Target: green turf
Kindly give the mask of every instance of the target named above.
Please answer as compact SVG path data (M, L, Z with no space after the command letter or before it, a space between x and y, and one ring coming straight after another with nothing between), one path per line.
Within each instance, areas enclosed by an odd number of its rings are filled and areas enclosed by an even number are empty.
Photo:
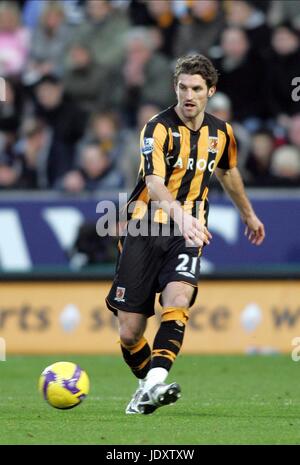
M183 355L178 358L169 377L170 382L175 380L182 385L183 396L175 405L163 407L150 416L135 415L125 416L124 409L137 385L119 356L9 357L6 362L0 362L0 444L170 444L300 444L300 365L287 356L191 356ZM36 387L39 375L43 368L57 360L77 361L88 372L91 382L90 396L80 405L72 410L62 411L52 408L41 398Z

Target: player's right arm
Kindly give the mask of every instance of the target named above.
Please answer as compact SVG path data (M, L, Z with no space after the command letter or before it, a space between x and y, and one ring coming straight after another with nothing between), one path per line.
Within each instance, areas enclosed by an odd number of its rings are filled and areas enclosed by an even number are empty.
M204 225L199 220L183 210L179 202L175 200L167 188L164 183L164 178L154 175L148 175L145 179L150 199L154 201L159 201L161 207L167 214L178 226L185 240L198 247L202 247L204 243L208 245L212 236Z
M177 225L186 240L192 242L197 246L201 247L204 243L208 244L211 236L205 226L198 219L187 213L183 210L179 202L177 202L164 184L166 172L166 166L165 157L168 151L168 133L167 129L162 123L151 121L145 127L141 134L141 151L143 172L150 199L159 202L160 206Z

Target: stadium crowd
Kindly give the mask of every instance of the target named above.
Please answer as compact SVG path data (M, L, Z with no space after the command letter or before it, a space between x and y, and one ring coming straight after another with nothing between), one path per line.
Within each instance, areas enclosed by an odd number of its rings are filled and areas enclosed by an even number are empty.
M207 111L232 123L239 150L239 166L248 186L300 186L300 1L200 0L36 0L0 1L0 76L6 79L6 101L0 103L0 186L1 190L24 189L48 189L77 194L88 191L126 189L130 191L134 185L139 164L139 132L147 120L162 109L175 103L172 78L176 57L191 52L200 52L211 58L220 74L217 94L209 101Z

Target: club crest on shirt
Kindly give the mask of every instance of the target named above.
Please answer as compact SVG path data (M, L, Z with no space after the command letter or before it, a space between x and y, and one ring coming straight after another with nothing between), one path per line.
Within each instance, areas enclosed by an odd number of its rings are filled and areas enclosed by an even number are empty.
M125 292L126 288L122 287L117 287L116 291L116 295L114 299L114 300L120 302L125 302L124 295L125 297Z
M145 137L143 141L142 152L144 155L148 155L149 154L153 151L154 147L154 138L149 138Z
M217 147L218 145L218 137L215 137L211 136L207 139L209 139L208 146L208 152L215 153L217 153L218 149Z

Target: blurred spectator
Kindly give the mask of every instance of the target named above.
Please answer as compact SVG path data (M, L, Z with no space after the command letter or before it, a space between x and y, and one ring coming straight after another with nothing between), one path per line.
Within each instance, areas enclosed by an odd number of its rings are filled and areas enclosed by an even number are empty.
M244 29L247 33L251 45L254 50L261 55L264 56L269 46L270 40L270 28L266 22L266 16L264 10L266 4L268 8L268 2L264 1L239 0L231 0L226 3L227 7L226 21L229 26L233 26Z
M86 131L85 137L79 143L79 149L86 143L94 140L98 140L101 148L108 153L115 166L123 175L125 183L125 187L129 190L133 188L137 177L138 169L140 163L139 148L140 131L149 119L156 113L160 111L159 107L151 104L145 104L140 107L137 116L137 121L138 127L131 130L126 128L122 128L120 122L120 115L115 112L111 111L96 112L92 117Z
M16 133L19 127L21 120L23 109L23 102L20 85L16 83L11 79L6 79L6 96L5 103L0 105L0 131L4 130L9 131Z
M292 1L228 0L224 2L216 0L24 0L5 1L0 0L0 74L6 77L6 102L0 105L0 188L52 188L60 185L67 172L75 172L74 185L81 186L78 192L91 191L107 185L117 186L125 184L129 191L134 185L140 162L139 149L139 134L146 121L153 115L176 101L172 83L172 59L174 55L195 51L210 55L220 74L217 93L209 100L207 111L218 118L232 122L239 152L239 166L247 183L251 185L297 185L299 177L280 175L278 167L285 157L296 173L295 149L300 151L300 126L299 103L292 100L292 79L300 75L300 3ZM94 143L96 138L102 157L92 150L76 170L77 150L82 155L85 146ZM280 151L272 172L274 150L280 146L286 150ZM15 143L21 126L21 140ZM32 130L23 128L31 124L36 127ZM274 28L271 34L266 19ZM250 148L250 133L254 139ZM104 172L96 169L102 164ZM20 18L23 13L23 26ZM87 169L82 167L87 162Z
M53 131L54 138L67 146L71 153L74 149L75 145L82 135L84 131L86 120L86 115L81 111L76 103L69 99L64 94L64 88L60 78L54 75L45 75L36 85L34 91L34 115L46 121Z
M148 2L146 4L148 10L154 26L160 31L161 38L161 42L159 47L157 50L170 58L174 56L174 46L176 38L179 25L179 21L175 16L172 10L172 3L168 0L157 0Z
M80 24L83 20L84 22L84 6L85 0L63 0L63 3L66 17L67 21L68 24L75 25Z
M108 100L110 93L110 74L106 68L101 65L96 64L91 51L89 47L79 42L73 44L70 49L67 60L66 71L63 79L66 96L70 97L77 102L81 109L88 113L92 112L95 108L105 108L108 104Z
M270 10L268 16L269 22L272 26L276 26L284 22L288 22L292 24L293 27L300 31L300 5L299 1L291 0L288 1L284 0L276 1L272 1L270 6Z
M272 156L275 144L274 143L274 139L271 132L267 130L260 130L252 136L250 153L246 165L246 173L245 180L248 185L257 186L266 186L275 184L275 180L270 171Z
M264 103L263 86L263 69L261 60L250 48L250 44L246 34L242 29L235 27L228 27L222 32L221 41L223 56L213 61L220 74L220 78L218 84L218 89L229 97L232 104L232 114L233 119L246 124L248 130L254 131L259 127L261 118L264 114L266 104Z
M79 193L84 191L111 190L121 188L124 184L122 176L114 167L113 161L110 159L109 154L102 149L98 141L92 141L82 146L79 156L79 166L77 170L70 171L63 179L61 185L64 190L70 193Z
M238 153L238 160L239 168L243 175L245 174L245 164L249 153L251 141L250 134L243 125L232 119L232 108L230 100L227 95L226 95L221 92L216 92L213 97L209 99L207 106L207 112L218 118L222 120L230 123L233 129L235 137L237 143Z
M114 161L121 155L120 151L122 150L123 144L121 131L119 114L115 112L111 111L98 111L93 115L87 136L89 140L94 139L99 140L100 145L103 150L109 154L110 158Z
M123 153L126 142L124 139L124 133L120 124L120 117L119 113L112 111L103 111L99 110L92 115L88 124L87 125L85 133L83 137L79 142L77 146L77 151L80 152L83 146L92 141L98 141L100 148L108 154L111 161L118 167L123 157Z
M25 76L25 82L28 83L34 82L44 75L51 73L58 74L62 74L64 66L64 57L68 47L70 36L70 32L68 27L65 23L65 17L63 5L59 2L48 2L43 9L42 14L40 18L38 27L33 32L32 44L30 52L30 57Z
M299 112L299 103L292 100L292 79L297 76L300 76L300 44L299 33L286 23L275 28L272 34L271 49L265 68L266 82L266 92L268 100L268 106L270 117L277 118L279 124L286 126L288 122L287 117Z
M74 269L80 269L86 266L102 263L115 263L118 248L116 246L119 238L110 236L100 237L97 233L94 222L88 223L84 222L80 227L74 244L69 253L70 257L70 266Z
M154 20L150 13L148 6L148 1L146 0L131 0L129 4L128 11L128 13L130 21L133 26L153 26L154 24Z
M22 9L22 21L25 26L30 29L35 29L38 25L41 16L44 9L47 4L47 0L42 1L30 0L25 0Z
M293 145L300 151L300 113L298 113L293 116L290 120L290 122L288 132L288 142Z
M6 164L2 164L1 159L0 162L0 189L2 189L15 188L15 184L18 177L18 170L14 167L16 166L11 166Z
M20 12L17 6L14 2L2 2L0 5L0 76L5 76L20 75L24 68L29 49L30 41L30 36L29 31L22 27L20 19Z
M14 186L18 176L18 169L14 154L13 148L16 138L15 132L1 128L0 135L0 189L4 189L11 188Z
M129 30L129 22L126 14L113 8L112 2L105 0L86 0L87 19L82 22L74 32L74 41L80 41L90 46L97 63L106 66L114 68L118 68L120 62L123 56L123 42L125 33Z
M28 117L24 122L22 129L22 139L16 144L15 153L18 158L19 170L19 175L14 187L24 189L47 189L52 188L65 173L71 169L72 161L68 153L63 145L53 137L52 131L42 121Z
M31 29L35 29L38 25L41 16L44 9L50 4L54 4L57 0L24 0L23 13L23 22L25 26ZM85 0L61 0L61 6L63 7L65 16L68 24L79 24L83 19L83 5Z
M300 151L296 147L290 146L282 146L275 150L272 157L271 168L271 173L278 178L279 184L285 186L289 186L300 187Z
M221 32L224 26L224 17L221 3L217 0L203 0L199 1L193 1L190 3L191 21L180 26L176 40L175 49L175 53L176 57L193 52L207 54L209 50L218 40Z
M11 79L6 79L6 100L4 104L0 104L0 188L9 188L13 186L17 178L17 172L13 148L16 141L18 129L21 122L22 110L22 102L18 87Z
M9 166L13 165L14 161L14 153L13 148L16 141L16 133L9 130L5 130L1 127L0 136L0 162L2 166L4 165Z
M132 29L126 37L126 55L121 70L117 73L112 92L112 99L114 106L120 107L126 119L127 124L132 127L136 124L136 113L138 108L143 102L150 101L154 102L163 107L170 105L175 101L175 94L173 90L172 79L172 71L168 60L161 54L155 53L153 40L149 31L145 28L138 27Z

